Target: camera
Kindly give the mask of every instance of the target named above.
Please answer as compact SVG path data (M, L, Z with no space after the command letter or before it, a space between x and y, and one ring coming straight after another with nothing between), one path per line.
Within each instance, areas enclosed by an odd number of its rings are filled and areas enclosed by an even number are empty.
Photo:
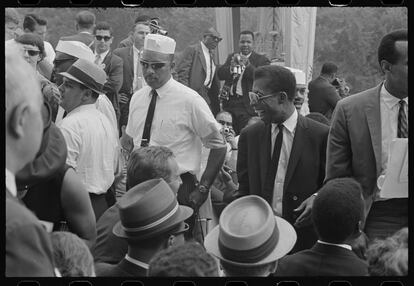
M230 133L230 128L226 127L224 128L223 129L223 133L227 134Z
M159 34L167 37L168 31L164 30L159 24L158 19L154 18L155 19L151 19L151 21L149 23L150 29L152 34Z

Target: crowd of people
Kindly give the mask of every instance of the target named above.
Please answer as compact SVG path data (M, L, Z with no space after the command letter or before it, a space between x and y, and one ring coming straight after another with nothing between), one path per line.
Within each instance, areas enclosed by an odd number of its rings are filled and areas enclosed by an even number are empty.
M397 30L384 35L378 45L378 62L385 79L371 89L352 95L345 82L337 77L338 67L330 61L324 64L318 77L307 84L305 73L298 69L272 64L268 58L254 51L255 37L252 31L240 32L238 52L230 53L223 65L218 65L215 52L223 36L213 27L207 27L197 43L189 46L177 58L176 43L161 26L158 17L138 15L128 37L115 49L111 46L114 36L109 22L98 22L91 11L80 11L75 18L77 34L61 37L55 48L45 40L48 20L37 14L19 15L16 9L7 8L5 15L5 77L6 107L5 117L6 159L6 277L112 276L205 277L230 276L400 276L408 274L408 197L386 195L378 178L389 170L389 147L394 139L408 140L408 45L407 30Z

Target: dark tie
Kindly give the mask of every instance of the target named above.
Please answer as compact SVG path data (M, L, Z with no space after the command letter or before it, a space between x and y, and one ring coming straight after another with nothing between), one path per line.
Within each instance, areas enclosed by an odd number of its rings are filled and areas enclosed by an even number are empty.
M152 90L152 96L148 109L144 127L141 143L141 147L146 147L149 145L150 139L151 128L156 104L156 100L158 95L156 91L157 90Z
M209 87L210 84L212 80L213 76L213 56L212 51L209 50L210 62L210 75L209 80L206 86Z
M266 178L266 181L264 187L264 193L268 202L271 203L271 202L273 195L273 190L276 173L278 168L278 164L283 140L283 124L278 124L279 131L276 137L272 156L271 161Z
M400 104L398 116L398 126L397 137L400 138L408 138L408 130L407 115L405 111L405 106L406 102L404 100L400 100L399 103Z
M232 95L235 96L237 95L237 91L236 93L237 88L237 84L239 80L241 75L238 75L233 81L232 91Z

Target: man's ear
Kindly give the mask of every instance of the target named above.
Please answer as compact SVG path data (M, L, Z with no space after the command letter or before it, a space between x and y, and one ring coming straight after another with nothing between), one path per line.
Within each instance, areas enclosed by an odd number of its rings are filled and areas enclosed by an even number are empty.
M92 97L92 91L89 89L83 89L81 93L81 99L82 103L89 101Z
M170 65L171 69L173 70L174 69L176 64L175 61L172 61Z
M388 61L384 60L383 59L380 63L381 69L384 74L386 74L386 72L390 72L391 70L391 66L392 66Z
M21 103L14 107L14 108L11 112L10 118L8 122L8 126L10 134L16 138L16 139L21 138L24 136L24 127L26 123L29 111L29 107L27 104Z
M287 96L286 92L280 92L278 99L278 103L280 104L284 104L287 100L288 99Z

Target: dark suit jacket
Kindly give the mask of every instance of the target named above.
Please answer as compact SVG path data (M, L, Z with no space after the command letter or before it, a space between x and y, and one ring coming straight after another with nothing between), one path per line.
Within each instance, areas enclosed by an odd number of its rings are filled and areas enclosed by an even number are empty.
M325 125L308 118L298 115L298 119L296 129L285 178L284 185L282 206L283 212L282 216L293 225L299 214L292 211L296 208L306 199L318 190L322 185L325 174L326 148L327 139L329 128ZM273 193L266 193L264 188L267 172L271 162L271 124L267 124L259 122L244 129L239 137L238 150L237 170L239 185L239 189L234 194L233 199L245 195L257 195L262 197L272 205ZM316 235L313 230L313 226L296 229L298 234L298 238L294 251L311 247L316 242Z
M333 115L328 141L327 150L326 173L325 181L340 177L354 177L362 186L365 203L365 215L368 215L370 209L375 196L379 190L377 186L377 179L381 172L381 153L382 147L380 105L380 92L382 84L376 87L348 97L339 101Z
M198 92L208 103L214 115L216 115L219 111L219 102L218 98L219 88L219 81L215 72L213 76L212 83L210 89L205 88L204 83L206 76L206 61L200 41L197 44L189 46L184 51L179 62L178 63L176 69L178 78L177 80L187 86ZM216 66L216 72L218 68L214 58L213 61Z
M255 113L253 109L250 105L250 100L248 94L252 89L253 83L253 77L255 68L260 66L269 65L271 61L265 56L259 54L253 51L249 58L249 64L246 68L243 75L241 84L243 95L243 102L247 112L252 116L255 116ZM234 54L235 53L231 53L228 57L223 65L218 68L217 73L219 80L225 80L225 85L231 86L233 82L233 77L230 72L230 66L231 60ZM226 103L231 105L232 98Z
M103 265L97 265L96 269L96 273L97 277L101 276L110 277L145 277L146 275L147 270L140 267L132 263L125 259L121 260L117 265L107 265L103 267L100 267Z
M93 50L94 39L94 35L88 33L82 32L79 33L74 35L73 35L61 37L60 40L67 41L78 41L82 42L92 49Z
M341 98L338 93L335 87L326 79L320 76L308 83L308 88L309 92L308 94L309 106L310 112L317 112L322 114L329 119L331 119L333 111L337 103Z
M126 240L118 237L114 235L112 231L115 224L120 220L118 208L117 203L104 212L97 222L96 226L97 234L96 243L92 250L92 252L95 262L102 262L112 264L116 264L120 262L124 257L128 250L128 244Z
M5 276L10 277L54 277L53 253L52 246L49 235L32 212L27 209L24 205L7 190L6 191L6 229L5 237L6 241L5 246Z
M104 92L113 104L116 113L119 119L119 100L118 93L122 85L123 81L123 60L118 56L109 51L102 63L104 66L104 70L107 75L107 81L104 86Z
M122 59L123 63L123 80L119 93L123 93L129 96L130 97L132 96L134 75L133 53L133 48L132 46L130 47L118 48L113 51L113 55L114 54Z
M306 250L290 255L283 257L279 262L274 276L368 276L368 266L366 262L357 257L357 255L352 251L338 246L334 246L317 243L310 249Z

